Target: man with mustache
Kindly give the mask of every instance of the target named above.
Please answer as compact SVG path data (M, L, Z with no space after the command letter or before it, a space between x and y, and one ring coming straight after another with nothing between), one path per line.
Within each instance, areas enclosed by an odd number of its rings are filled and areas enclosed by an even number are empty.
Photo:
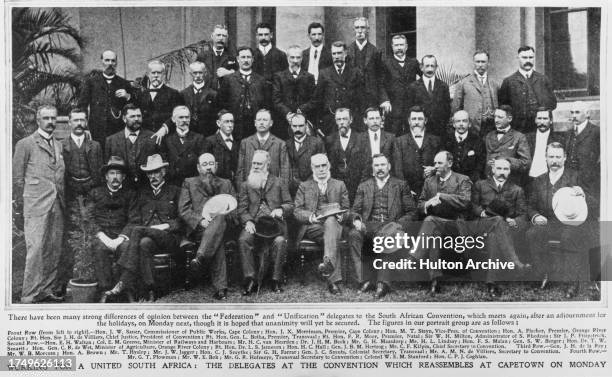
M124 186L123 182L127 173L127 167L124 160L116 156L111 156L107 164L102 167L100 171L105 181L105 185L94 188L88 195L88 208L94 228L94 239L92 245L96 278L98 283L98 290L103 293L113 288L114 281L112 265L119 256L127 250L129 230L126 229L130 211L134 211L136 203L136 196L134 191ZM135 301L131 292L127 297L130 302Z
M511 125L514 124L513 109L507 105L501 105L494 113L494 118L496 130L488 133L485 138L485 143L487 158L486 175L489 175L493 167L495 159L499 156L504 157L510 161L511 165L511 174L510 179L517 184L521 184L529 168L531 161L531 156L527 139L523 133L513 129Z
M451 113L451 100L448 85L441 80L436 78L437 60L435 56L431 55L426 55L422 58L420 67L422 72L421 78L411 84L407 101L409 106L422 106L428 119L428 131L441 138L442 142L446 141L449 131L447 126Z
M538 107L544 107L551 110L555 109L557 105L557 100L554 93L552 84L548 77L534 70L535 60L535 51L533 47L529 46L521 46L518 50L518 59L519 67L518 71L507 77L503 80L498 95L500 105L508 105L512 107L514 111L514 116L513 127L518 131L525 133L532 132L535 128L535 118Z
M311 46L302 52L302 69L313 75L315 79L315 83L318 83L319 72L323 69L328 67L333 64L331 53L324 45L324 29L323 25L317 22L314 22L308 25L308 37L311 43Z
M386 156L389 161L392 158L393 152L393 146L395 142L395 137L393 133L385 131L383 128L383 123L382 112L378 109L380 108L370 107L363 112L363 121L368 130L364 134L367 139L368 156L373 156L378 154L382 154ZM368 165L371 165L371 160L370 158Z
M285 141L291 170L291 180L289 184L289 189L292 197L294 197L301 182L308 180L312 175L312 170L310 166L311 157L316 154L325 153L325 147L323 142L319 138L307 134L306 129L306 119L304 115L299 113L294 113L290 119L290 123L293 137Z
M372 163L373 177L363 182L359 185L349 220L353 226L349 233L349 245L353 259L357 262L355 269L360 292L364 293L370 290L376 289L374 297L378 299L384 297L390 290L390 277L386 269L375 271L372 263L374 258L371 251L364 252L363 248L364 240L370 242L377 236L395 236L395 234L382 234L380 230L391 222L404 229L408 228L408 222L416 219L416 206L409 187L404 181L390 176L391 165L388 158L383 154L378 153L372 157ZM383 254L379 256L385 260L392 259L391 255Z
M535 121L537 129L526 134L527 141L529 145L532 158L532 162L529 169L529 177L534 178L547 172L548 171L545 154L547 145L553 142L560 142L563 146L565 143L565 136L562 132L557 132L551 129L553 124L553 118L552 111L541 106L537 111Z
M64 195L65 165L62 153L62 145L53 135L56 128L57 108L45 104L37 109L36 120L38 128L34 133L18 141L15 147L12 166L13 174L13 200L18 202L23 198L23 207L13 209L18 214L23 213L24 221L24 233L26 244L26 258L23 284L21 292L21 303L54 302L63 301L63 297L57 296L62 288L58 276L62 254L62 240L64 228L64 219L65 199Z
M191 121L190 128L194 131L206 137L215 133L216 129L214 122L216 113L217 103L217 91L211 88L211 82L212 78L204 63L197 61L189 64L189 73L193 80L191 84L181 92L184 102L189 108L191 115Z
M205 152L213 155L216 161L216 175L221 178L227 179L233 182L235 181L238 161L239 146L239 142L234 139L232 134L234 129L234 115L228 111L224 109L218 112L216 124L219 130L214 134L206 138Z
M406 101L410 93L410 86L422 73L417 60L406 56L408 45L406 36L401 35L394 35L391 40L393 55L382 60L381 85L379 88L379 100L385 104L388 100L390 104L383 107L387 113L385 120L385 125L388 131L393 133L398 137L402 135L406 132L405 125L406 121L409 116L409 107ZM390 114L388 110L390 106Z
M223 78L235 72L238 68L238 64L234 53L230 50L228 42L228 28L224 25L219 24L215 25L211 34L211 44L197 56L196 61L203 62L212 76L212 81L210 87L215 90L219 90Z
M279 178L269 174L268 170L270 156L267 151L258 150L253 154L252 165L247 181L243 182L239 192L239 200L237 213L244 228L241 233L239 239L240 252L242 269L245 281L245 289L242 295L249 295L254 292L257 287L258 281L261 282L267 271L259 269L271 266L272 272L272 291L278 293L282 292L283 267L286 259L287 241L287 225L285 219L293 213L293 204L287 186L282 184ZM265 235L266 230L257 221L263 217L273 218L279 231L277 235ZM254 256L254 248L258 256L259 264L256 264Z
M180 187L184 179L188 177L193 177L198 175L196 168L198 157L206 150L206 141L202 135L190 130L191 120L191 114L189 108L185 106L177 106L173 111L172 120L176 127L176 132L164 139L166 151L167 149L169 166L168 179L170 183Z
M195 257L191 262L191 274L198 274L203 266L210 266L212 282L215 292L213 297L218 300L225 300L227 295L227 268L225 251L223 243L224 237L233 217L233 212L225 215L219 214L213 218L209 216L203 217L202 210L204 205L211 197L221 194L237 195L230 181L216 176L217 164L212 154L206 153L199 156L197 168L200 176L185 179L181 191L179 202L179 209L181 218L186 226L186 236L201 241Z
M142 129L142 114L140 108L132 104L128 104L122 109L123 119L125 125L124 129L108 137L105 144L105 159L115 156L121 157L126 163L127 167L127 176L124 184L130 188L137 188L142 185L146 185L146 179L139 166L145 164L148 156L159 153L160 149L153 139L154 133L147 129Z
M486 151L484 143L478 132L474 130L468 112L464 110L459 110L452 117L453 127L455 131L453 135L448 137L445 143L445 149L454 155L453 170L458 173L466 175L475 183L482 178L484 178L484 173L486 161Z
M135 88L125 79L116 74L117 60L117 56L114 51L108 50L101 53L102 71L98 70L93 70L84 80L78 100L77 107L89 112L88 121L92 139L100 143L103 148L106 137L118 131L122 128L121 113L122 108L128 103L134 103L137 101Z

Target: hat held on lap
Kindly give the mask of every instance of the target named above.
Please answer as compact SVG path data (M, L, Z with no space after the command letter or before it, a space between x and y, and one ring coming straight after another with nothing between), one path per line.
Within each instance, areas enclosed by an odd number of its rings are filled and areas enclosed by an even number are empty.
M227 194L220 194L214 196L207 200L203 207L202 212L202 217L208 217L213 218L218 215L224 215L229 213L237 208L237 202L235 198L231 195Z
M255 234L260 237L265 238L273 238L278 236L282 234L282 230L278 221L274 218L270 216L262 216L256 220L255 225Z
M572 187L563 187L555 192L552 201L552 205L555 215L559 221L566 225L577 226L583 224L588 215L588 209L585 197L584 195L577 195Z

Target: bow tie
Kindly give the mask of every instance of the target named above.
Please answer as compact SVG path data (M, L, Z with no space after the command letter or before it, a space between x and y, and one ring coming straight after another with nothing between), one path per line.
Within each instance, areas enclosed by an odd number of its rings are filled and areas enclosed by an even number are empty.
M414 138L423 138L423 135L414 135Z
M347 138L348 140L349 136L347 135L341 135L343 134L339 135L343 138Z
M156 93L158 92L162 89L160 88L151 88L147 90L150 92Z
M496 130L496 132L498 135L501 134L505 134L508 132L505 130Z

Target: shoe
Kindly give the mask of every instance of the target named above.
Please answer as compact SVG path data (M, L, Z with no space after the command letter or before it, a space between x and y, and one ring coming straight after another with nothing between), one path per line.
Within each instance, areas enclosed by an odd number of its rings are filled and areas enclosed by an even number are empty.
M55 295L56 294L50 293L48 295L39 300L38 301L38 302L57 303L62 302L64 301L64 297Z
M431 297L433 297L438 293L440 293L440 287L438 283L437 279L433 279L431 282L429 293Z
M565 293L565 297L566 299L570 299L576 296L578 292L579 288L579 287L578 283L573 283L566 289Z
M375 285L370 281L364 281L360 286L358 290L361 293L365 293L371 290L373 290L375 289Z
M324 258L323 262L319 264L318 269L320 273L324 278L328 278L334 271L334 267L333 265L328 257L324 257Z
M493 283L487 283L487 288L488 294L490 298L499 298L501 295L501 291L497 285Z
M276 280L273 280L272 283L272 291L276 293L282 293L283 291L283 290L282 286L280 282Z
M376 286L376 290L374 296L374 298L379 299L383 297L389 293L390 289L388 285L386 283L382 282L378 282Z
M213 298L217 300L226 300L227 298L227 291L226 289L222 289L213 294Z
M540 290L544 290L547 286L548 282L548 276L549 275L545 274L539 288Z
M202 265L198 258L193 258L190 262L190 271L193 275L197 275L200 271L202 267Z
M242 294L244 296L248 296L252 294L252 293L256 291L257 285L253 279L254 278L248 278L248 280L246 284L245 283L245 288Z
M328 285L328 289L330 293L334 295L338 295L341 294L341 291L337 284L332 282L329 282Z
M101 303L106 303L109 299L117 297L120 293L122 293L125 287L123 282L119 281L112 289L104 292L101 297L100 302Z

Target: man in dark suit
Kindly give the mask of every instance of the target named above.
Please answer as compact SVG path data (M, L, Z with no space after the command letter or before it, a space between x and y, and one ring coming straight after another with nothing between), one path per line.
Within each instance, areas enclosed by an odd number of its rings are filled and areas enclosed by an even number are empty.
M454 156L453 171L468 176L474 184L479 180L484 177L484 173L486 161L486 149L483 141L477 132L473 132L470 117L467 111L463 110L459 110L453 116L453 126L455 130L454 135L449 136L445 143L444 149L450 152Z
M398 137L405 133L405 123L409 116L409 107L406 100L409 96L410 92L410 85L417 80L417 76L422 74L417 60L406 57L407 45L407 38L403 35L395 35L392 39L393 56L386 58L382 60L381 84L379 88L378 98L386 112L385 126L388 131L392 132Z
M362 72L351 65L346 63L346 45L342 42L333 42L331 49L333 60L333 65L320 71L319 79L315 91L314 98L318 105L317 107L322 115L319 120L319 129L327 136L334 132L334 116L337 108L346 108L351 109L351 114L357 114L357 105L361 101L360 97L367 94L359 91L364 84L364 77Z
M256 73L252 70L253 56L253 50L249 47L243 46L238 49L238 61L240 69L232 74L224 77L218 96L220 107L228 110L235 116L235 122L234 137L239 141L247 135L250 128L254 121L256 112L260 109L269 107L270 99L265 80L262 76Z
M272 290L277 293L282 292L283 267L286 259L287 241L287 225L285 219L293 213L293 204L287 186L282 184L279 178L269 174L268 169L270 156L267 151L257 150L253 156L251 169L247 181L243 182L239 192L239 201L237 213L244 228L239 236L239 243L242 269L245 281L245 289L242 295L250 295L256 289L258 282L262 282L266 271L261 269L271 265L272 273ZM276 235L265 233L269 231L274 232L274 227L268 229L260 228L258 221L263 217L269 217L273 218L278 231ZM256 267L254 256L254 248L256 248L259 259L259 267Z
M232 51L230 51L228 43L228 28L224 25L216 24L211 35L211 44L197 56L196 61L203 62L206 66L211 75L211 83L210 87L214 90L219 90L223 78L233 73L238 70L238 64Z
M552 110L544 108L538 108L535 119L537 129L526 134L527 141L529 145L532 161L529 170L529 177L534 178L546 173L548 170L546 162L546 146L553 142L558 142L565 146L566 135L563 133L552 130L553 120Z
M176 131L164 139L165 144L165 148L167 152L169 165L168 170L168 182L176 186L180 187L184 179L188 177L193 177L199 175L196 168L198 157L206 150L206 142L203 136L197 132L191 131L190 127L191 121L189 108L185 106L178 106L173 110L172 121L176 127Z
M319 266L319 270L327 281L327 286L330 293L336 295L341 293L338 283L342 280L342 265L337 244L342 234L342 224L348 218L346 213L339 213L322 218L318 217L331 203L339 206L340 210L347 211L349 207L349 199L345 184L341 181L331 178L330 169L330 163L326 155L318 154L311 157L311 166L313 173L313 178L301 183L295 198L294 215L300 226L297 238L297 245L304 238L323 244L324 254L323 262Z
M284 185L288 185L291 171L285 142L272 134L269 130L272 126L271 111L262 109L257 112L255 123L256 133L242 140L240 146L237 171L236 186L241 187L242 182L246 181L252 164L252 159L256 150L264 150L268 152L270 157L269 174L279 177Z
M354 226L349 232L349 246L352 254L361 256L362 264L356 268L357 279L360 284L360 292L364 293L374 288L374 282L376 282L375 298L381 298L390 291L390 279L387 269L382 269L375 272L372 262L372 252L363 250L364 239L371 241L376 236L381 236L380 229L392 222L399 224L402 229L408 228L408 222L415 219L416 206L409 187L403 181L389 175L391 167L388 157L382 154L375 154L372 159L373 177L363 182L359 185L349 221ZM387 256L391 260L391 255L383 254L381 259Z
M155 142L160 145L163 137L173 131L172 124L168 124L164 123L167 119L171 118L172 112L175 107L179 105L184 105L184 99L178 91L168 86L164 83L165 79L165 66L161 61L155 60L148 63L148 74L149 86L139 99L139 103L143 119L143 127L155 132Z
M301 67L302 58L300 46L294 45L289 47L287 51L289 64L289 68L281 72L275 73L273 79L273 91L272 97L275 110L282 118L282 125L290 121L294 114L299 113L303 114L310 120L316 124L316 115L313 110L315 105L312 98L315 88L315 81L314 76Z
M368 130L363 135L366 140L366 144L368 160L367 165L372 167L372 156L379 154L385 155L390 162L393 156L393 146L395 142L395 137L393 133L385 131L382 127L382 122L381 111L375 107L365 109L363 121Z
M122 111L125 127L124 129L108 137L105 144L105 159L109 159L111 155L120 157L126 162L128 174L124 183L127 187L136 188L146 184L146 180L138 166L145 164L148 156L159 153L160 149L153 139L153 132L146 129L141 129L142 121L142 114L140 108L131 104L127 104Z
M203 135L204 137L208 137L216 132L215 120L216 118L217 98L217 92L210 87L210 83L211 77L204 63L196 61L189 65L189 69L193 82L181 92L185 105L189 107L191 118L191 130Z
M511 127L511 121L513 124L513 112L512 108L506 105L502 105L494 112L496 130L488 133L485 138L485 144L487 156L487 160L486 175L490 174L495 158L499 156L505 157L510 161L512 174L510 179L516 183L521 184L523 179L529 168L531 161L531 156L528 143L525 135Z
M548 77L538 72L534 71L535 57L535 51L533 47L529 46L521 46L518 50L518 57L519 67L518 71L507 77L503 81L498 96L500 105L508 105L512 107L514 111L514 118L513 127L517 130L524 133L531 132L534 128L534 120L538 107L544 107L554 111L557 105L557 101L554 93L552 84Z
M216 163L216 176L229 180L234 183L236 176L240 144L233 138L232 133L234 129L234 115L226 110L221 110L218 114L216 123L218 128L217 133L206 138L205 149L206 153L210 153L214 156Z
M316 154L320 154L325 153L325 147L322 140L314 136L308 135L306 131L306 119L303 114L295 113L290 121L293 137L285 141L291 170L291 179L289 185L289 190L292 197L294 197L301 182L308 180L312 175L312 170L310 165L311 157Z
M367 146L367 141L363 135L351 129L352 119L351 111L347 108L338 108L335 113L335 119L338 131L333 133L325 139L325 147L331 166L331 176L336 179L343 181L346 185L348 192L350 203L352 203L358 186L360 182L368 178L370 171L368 168L368 160L372 157L368 155Z
M323 25L317 22L314 22L308 25L308 36L311 42L311 46L302 52L302 69L313 75L317 84L318 80L318 77L321 70L330 66L333 64L331 53L329 49L325 48L324 43L324 29Z
M79 97L77 107L86 110L89 108L89 126L92 139L100 143L103 148L106 137L116 132L122 128L123 124L121 120L121 109L128 103L134 103L136 100L136 92L129 82L116 74L117 56L115 52L108 50L101 53L103 71L94 70L88 75L83 83Z
M216 291L213 297L219 300L226 300L227 290L227 268L225 252L223 241L233 213L215 215L214 219L209 216L203 217L202 210L206 202L215 195L224 194L237 195L230 181L216 176L216 163L213 155L207 153L200 156L198 162L198 168L199 176L186 179L183 184L179 201L179 209L181 217L186 226L186 235L194 239L201 240L196 256L191 262L192 272L196 272L204 265L210 265L213 285Z
M428 121L428 130L433 134L439 137L444 142L450 130L447 126L451 115L450 110L451 100L448 85L435 77L437 66L437 61L434 55L425 55L421 61L421 69L423 73L420 79L411 84L407 101L410 106L418 105L424 108Z
M426 127L427 121L424 111L421 107L415 106L409 110L408 116L410 131L404 135L396 138L393 148L392 158L395 176L407 182L412 191L413 196L417 197L421 191L425 178L432 176L435 172L435 168L433 167L434 157L441 147L440 140L437 136L431 134Z

